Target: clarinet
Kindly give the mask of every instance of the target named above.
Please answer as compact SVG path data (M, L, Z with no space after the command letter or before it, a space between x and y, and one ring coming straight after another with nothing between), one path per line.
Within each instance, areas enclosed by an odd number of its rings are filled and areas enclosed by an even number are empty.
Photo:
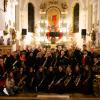
M68 76L69 77L65 79L64 84L65 87L68 85L71 80L71 75L70 77Z
M66 76L65 74L65 76L61 78L57 81L55 85L57 85L61 83L61 81L63 81Z
M54 67L56 67L57 61L58 54L56 54L56 60L54 64Z
M55 81L55 78L57 77L54 77L50 84L49 86L48 84L48 90L51 88Z
M45 65L48 59L47 56L42 66L43 67L45 67Z
M38 85L39 88L43 82L45 78L44 77Z
M81 78L81 74L80 76L77 76L74 82L76 87L77 86L78 86L79 83Z
M15 64L19 61L16 60L13 64L13 69L15 69Z

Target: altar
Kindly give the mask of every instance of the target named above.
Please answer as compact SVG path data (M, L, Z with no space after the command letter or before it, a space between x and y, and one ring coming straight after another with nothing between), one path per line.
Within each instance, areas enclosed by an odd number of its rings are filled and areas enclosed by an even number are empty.
M65 21L67 16L67 12L66 14L67 8L67 4L66 2L62 2L60 5L59 3L54 1L50 2L49 1L47 2L42 2L40 6L40 17L41 15L40 24L40 36L44 36L46 39L44 44L49 44L53 47L55 47L55 45L57 45L61 43L65 42L63 38L64 36L66 39L67 31L67 22ZM60 7L61 5L61 9Z

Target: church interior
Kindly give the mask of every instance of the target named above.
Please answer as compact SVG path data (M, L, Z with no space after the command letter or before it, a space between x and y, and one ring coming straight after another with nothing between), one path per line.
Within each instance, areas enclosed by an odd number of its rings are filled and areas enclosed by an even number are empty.
M4 100L8 98L9 99L30 100L37 99L42 100L52 99L56 100L57 99L61 100L65 99L72 100L82 100L78 98L89 100L93 100L93 98L98 99L100 96L100 0L0 0L0 99Z

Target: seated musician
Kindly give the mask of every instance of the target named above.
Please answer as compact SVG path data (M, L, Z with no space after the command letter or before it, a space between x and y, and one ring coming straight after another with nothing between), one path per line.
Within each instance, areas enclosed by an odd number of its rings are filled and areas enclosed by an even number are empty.
M73 92L74 83L73 82L73 75L71 67L71 65L68 65L66 69L66 76L63 83L64 84L65 92L69 92L67 93Z
M33 67L30 67L28 73L26 80L26 86L25 84L26 91L31 92L33 92L35 89L35 73Z
M96 56L96 58L95 56L93 60L94 60L93 68L92 69L94 73L94 75L99 74L100 74L100 61L98 56Z
M75 67L74 73L74 77L73 81L74 81L75 92L80 92L81 88L82 76L81 69L79 64L78 63Z
M40 67L36 73L36 91L41 92L45 91L45 74L44 67Z
M64 70L62 66L59 66L56 73L55 72L55 77L53 85L54 91L54 92L61 93L65 91L63 91L62 82L65 76L65 74Z
M6 80L5 87L3 91L6 95L15 95L17 92L18 91L18 87L16 86L15 85L14 75L12 71L11 71L8 75Z
M88 66L90 65L85 65L83 70L82 77L82 92L85 94L89 94L93 93L92 86L93 86L92 83L93 79L90 67Z
M48 92L53 92L52 87L52 83L53 83L55 78L55 74L54 70L52 66L50 66L47 71L46 77L46 81L47 87Z
M6 76L5 78L6 74L4 65L4 61L2 57L0 57L0 93L3 94L3 90L5 82L5 80Z
M16 84L22 92L23 91L25 90L25 86L26 82L27 74L25 70L26 69L22 67L18 70L20 71L17 71L16 80Z

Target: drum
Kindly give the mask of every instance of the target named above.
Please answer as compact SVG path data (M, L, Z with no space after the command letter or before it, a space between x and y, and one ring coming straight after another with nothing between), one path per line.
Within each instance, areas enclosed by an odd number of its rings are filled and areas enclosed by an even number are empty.
M94 95L100 97L100 75L96 75L94 80L93 81L93 87Z

